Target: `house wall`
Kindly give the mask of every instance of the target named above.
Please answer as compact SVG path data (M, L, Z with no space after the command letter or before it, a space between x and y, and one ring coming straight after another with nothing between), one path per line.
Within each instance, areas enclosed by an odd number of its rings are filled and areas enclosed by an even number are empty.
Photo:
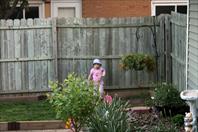
M113 0L82 0L82 16L85 17L121 17L138 16L150 16L151 14L151 0Z
M198 89L198 0L190 0L189 3L189 18L188 23L189 21L188 34L188 54L187 77L187 88L190 89Z
M45 5L45 18L51 17L51 3L50 2L46 2Z

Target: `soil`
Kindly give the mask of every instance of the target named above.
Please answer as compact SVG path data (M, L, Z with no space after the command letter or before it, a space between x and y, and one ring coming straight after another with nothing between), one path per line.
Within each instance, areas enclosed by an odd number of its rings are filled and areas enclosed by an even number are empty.
M160 126L160 130L164 132L162 129L162 128L166 129L167 128L173 128L179 132L184 132L183 126L179 127L172 124L171 119L170 117L165 117L167 118L160 116L161 115L154 113L156 112L139 113L135 112L130 112L130 121L132 124L134 130L132 131L141 132L149 132L154 131L153 129L157 127L159 128ZM168 132L169 132L169 130L165 131Z

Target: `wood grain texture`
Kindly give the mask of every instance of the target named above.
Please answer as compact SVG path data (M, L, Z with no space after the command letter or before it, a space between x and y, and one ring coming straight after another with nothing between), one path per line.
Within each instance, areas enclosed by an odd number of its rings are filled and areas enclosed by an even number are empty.
M164 42L165 40L164 17L156 19L153 17L136 17L130 18L89 18L47 19L9 20L9 22L1 20L0 25L0 47L1 51L0 62L0 70L1 68L0 79L1 83L0 88L0 92L41 91L49 90L48 85L49 80L56 80L63 81L69 73L73 72L87 77L92 66L92 61L95 57L101 59L103 66L107 72L105 79L105 84L106 88L133 88L150 86L151 82L156 82L155 73L148 73L145 71L124 71L119 67L121 56L131 53L146 53L155 56L155 50L153 47L154 42L151 30L154 25L154 20L156 24L157 46L159 54L158 68L160 80L165 80L165 67Z
M171 16L171 37L172 49L171 53L172 65L172 83L177 87L179 91L185 90L186 88L186 72L185 74L186 68L186 37L187 23L187 19L186 15L179 14L175 13L172 13Z

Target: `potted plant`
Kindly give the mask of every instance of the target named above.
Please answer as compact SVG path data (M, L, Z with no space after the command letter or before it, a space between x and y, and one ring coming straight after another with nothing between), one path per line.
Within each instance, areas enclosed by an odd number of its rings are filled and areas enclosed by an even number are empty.
M155 67L155 61L154 57L153 57L149 55L138 53L132 53L134 54L130 54L122 57L121 62L121 68L125 70L134 70L138 71L146 69L146 70L150 72L154 71Z
M68 123L68 120L71 121L72 126L74 127L70 129L76 132L79 132L81 129L87 122L90 116L93 113L96 106L99 100L99 95L95 94L94 93L94 86L91 84L85 79L81 77L79 77L75 74L69 74L67 78L63 81L63 83L54 82L50 82L50 87L52 91L52 93L48 95L49 101L51 103L55 110L57 114L57 118L61 119Z
M151 99L146 102L147 105L154 106L157 111L161 111L163 115L164 116L172 116L178 114L184 114L186 112L186 108L188 108L185 103L180 97L180 94L178 90L171 84L164 83L160 83L158 84L157 84L154 90L153 97L152 95Z

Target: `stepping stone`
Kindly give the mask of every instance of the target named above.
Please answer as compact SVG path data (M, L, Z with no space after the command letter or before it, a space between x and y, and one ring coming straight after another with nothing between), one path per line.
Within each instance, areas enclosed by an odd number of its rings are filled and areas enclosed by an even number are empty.
M152 108L143 106L140 106L136 107L128 108L126 111L134 112L139 113L144 113L151 112L151 109Z

